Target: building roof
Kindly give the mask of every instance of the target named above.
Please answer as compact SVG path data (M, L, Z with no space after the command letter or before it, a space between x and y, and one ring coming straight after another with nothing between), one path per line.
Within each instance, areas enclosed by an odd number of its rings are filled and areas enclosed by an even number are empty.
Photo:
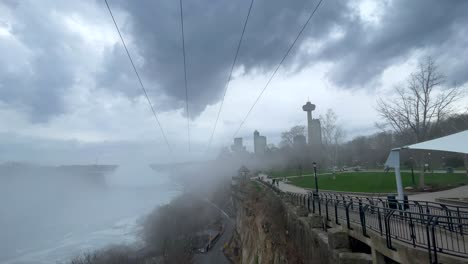
M468 130L466 130L461 132L427 141L393 149L390 153L385 164L386 166L391 167L395 167L400 165L399 157L399 151L402 149L428 150L443 151L468 154Z
M419 143L403 147L401 149L410 149L429 150L444 151L462 153L468 154L468 130L466 130L461 132L435 139Z

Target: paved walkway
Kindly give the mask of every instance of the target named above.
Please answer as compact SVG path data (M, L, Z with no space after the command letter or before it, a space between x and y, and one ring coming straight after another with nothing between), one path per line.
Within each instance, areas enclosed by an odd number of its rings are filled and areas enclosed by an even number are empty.
M215 208L221 213L223 217L223 221L225 229L223 233L219 239L215 243L212 249L210 249L207 253L201 254L196 254L193 259L195 264L209 264L213 263L226 264L230 264L230 262L223 252L224 245L227 244L232 236L234 229L234 219L231 219L227 213L223 210L210 201L208 200L204 200L209 204Z
M315 175L313 174L305 174L300 176L298 175L294 175L282 177L278 177L274 179L280 179L280 180L284 178L288 179L291 178L308 177L312 177ZM332 175L332 173L330 172L326 172L328 173L323 173L317 174L318 176L325 175ZM342 173L347 173L345 172L339 172Z
M459 187L443 191L422 193L417 194L409 195L409 200L422 201L428 201L435 202L437 198L468 198L468 185L464 185ZM291 192L304 194L309 192L305 189L304 188L282 182L280 178L277 179L280 179L279 184L279 189L286 192ZM268 179L266 174L261 174L260 177L264 176L262 177L267 181L271 183L273 179ZM300 176L290 176L284 178L294 178ZM308 176L307 174L303 176ZM332 173L327 173L330 174ZM322 175L324 174L319 174Z
M408 197L412 200L427 201L435 201L435 199L440 198L468 198L468 185L467 185L447 190L435 192L420 193L420 194L411 195Z
M276 179L280 180L278 185L280 190L287 192L292 192L296 193L307 194L309 191L303 188L293 185L285 183L279 178L275 178L276 181ZM272 183L273 179L267 178L267 175L265 174L259 174L258 178L262 179L267 182ZM292 177L298 177L296 176L289 176Z
M371 169L373 170L367 170L355 171L351 170L345 171L336 171L337 174L356 173L367 173L378 172L376 173L384 172L384 170L377 170ZM281 179L285 178L287 179L291 178L308 177L312 177L315 175L313 174L304 174L301 176L297 175L293 175L281 177L277 177L275 178ZM430 173L434 174L445 174L448 172L441 170L437 170ZM319 176L324 175L331 175L334 173L330 172L326 172L324 173L320 173L316 174ZM465 171L459 170L455 171L453 172L455 173L465 173ZM402 173L409 173L412 171L408 170L401 170ZM416 173L414 174L418 173L420 172L414 172ZM428 173L430 172L425 172Z

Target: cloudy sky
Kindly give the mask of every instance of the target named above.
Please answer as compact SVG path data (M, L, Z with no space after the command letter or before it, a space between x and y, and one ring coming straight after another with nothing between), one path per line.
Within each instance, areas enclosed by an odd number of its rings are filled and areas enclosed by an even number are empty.
M62 163L119 162L128 158L161 162L204 158L236 49L250 0L228 1L184 0L184 19L192 152L188 152L179 1L145 0L138 1L108 0L157 113L168 140L174 151L170 154L140 87L105 5L104 1L14 0L0 0L0 162L13 160L55 164ZM432 55L447 78L446 85L466 85L468 78L468 1L390 1L356 1L324 0L300 39L239 132L249 146L253 130L257 129L273 143L278 143L280 132L298 124L305 124L305 114L300 108L308 99L317 105L317 117L331 107L337 114L349 137L374 133L376 129L374 125L379 119L375 110L377 98L391 96L393 87L403 84L422 58ZM234 133L318 1L304 0L287 1L275 0L255 0L242 44L232 80L229 86L209 157L221 147L230 145ZM467 99L458 101L460 110L466 110Z

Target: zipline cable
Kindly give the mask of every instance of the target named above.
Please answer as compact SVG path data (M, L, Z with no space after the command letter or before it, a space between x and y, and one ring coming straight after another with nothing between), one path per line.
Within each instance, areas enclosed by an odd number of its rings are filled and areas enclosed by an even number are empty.
M254 1L255 0L251 0L251 1L245 21L243 27L242 31L237 47L236 53L232 64L227 82L225 86L224 92L219 109L218 111L216 120L210 137L208 145L208 150L211 145L215 131L216 130L220 115L224 102L228 87L232 78L232 76L233 70L236 64L239 52L244 35L248 22L251 12Z
M117 31L123 45L131 64L139 82L143 92L147 100L153 114L156 120L158 127L159 127L169 151L173 152L172 151L171 147L168 141L165 133L162 127L156 112L153 106L149 97L146 89L142 81L133 61L123 37L114 17L114 16L108 3L107 0L104 0L110 15L112 19Z
M182 0L179 0L180 6L180 14L181 26L182 44L183 56L184 76L185 94L186 108L187 124L187 128L188 148L189 152L191 151L190 132L190 117L189 113L188 96L187 80L186 61L185 42L184 31L183 10Z
M260 99L265 91L268 87L273 78L276 74L278 70L285 60L294 46L301 35L307 26L309 22L316 12L323 0L320 0L319 2L313 10L309 17L299 32L297 36L285 54L280 62L277 66L259 95L258 96L253 104L242 121L235 133L234 132L233 138L235 138L253 109Z

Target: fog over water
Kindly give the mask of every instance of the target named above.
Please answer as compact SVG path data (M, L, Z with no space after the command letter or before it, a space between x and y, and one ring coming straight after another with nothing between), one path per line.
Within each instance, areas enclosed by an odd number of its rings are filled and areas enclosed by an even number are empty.
M180 192L181 187L171 181L167 175L153 171L148 165L142 164L137 166L121 165L116 171L105 176L105 181L93 181L89 178L62 171L58 173L49 168L20 165L21 168L0 167L0 263L53 263L65 261L78 254L114 244L129 244L137 241L139 219L157 206L168 202Z

